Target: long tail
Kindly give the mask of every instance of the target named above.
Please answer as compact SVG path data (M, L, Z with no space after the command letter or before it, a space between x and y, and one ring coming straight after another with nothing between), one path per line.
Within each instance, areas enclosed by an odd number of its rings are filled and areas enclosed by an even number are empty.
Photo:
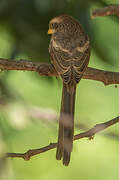
M74 116L75 102L76 86L77 85L72 83L68 84L63 83L62 98L61 105L61 109L59 121L59 127L58 142L56 155L56 159L60 161L63 156L63 164L67 166L69 164L70 160L70 155L72 151L73 145L74 127Z

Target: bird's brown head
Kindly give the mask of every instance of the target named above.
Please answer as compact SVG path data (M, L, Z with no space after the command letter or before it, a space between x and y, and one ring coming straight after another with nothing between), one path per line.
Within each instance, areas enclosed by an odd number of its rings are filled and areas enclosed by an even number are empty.
M67 33L70 34L78 32L78 31L81 27L78 21L77 21L72 17L68 15L61 15L59 16L58 16L52 19L49 23L49 27L48 34L53 34L57 32ZM73 29L73 33L72 31Z

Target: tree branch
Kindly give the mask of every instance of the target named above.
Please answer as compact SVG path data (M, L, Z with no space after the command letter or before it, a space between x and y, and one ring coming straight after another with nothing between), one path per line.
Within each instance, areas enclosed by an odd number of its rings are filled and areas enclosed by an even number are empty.
M87 138L88 137L89 139L93 139L94 135L100 132L113 125L119 122L119 116L111 120L104 123L97 124L92 128L87 131L84 132L76 135L74 136L74 140L78 140L83 138ZM33 149L26 151L28 152L22 153L7 153L6 157L17 158L23 158L25 160L30 160L31 157L47 151L52 149L56 148L57 144L58 143L51 143L47 146L43 147L39 149Z
M18 60L20 61L6 59L2 58L0 58L0 69L3 70L16 70L31 71L38 72L40 76L58 76L57 72L55 70L52 65L53 64L44 63L34 62L27 60ZM105 85L114 84L119 84L119 73L117 72L106 71L93 68L90 67L89 66L83 76L84 79L87 79L99 81L103 82Z
M102 16L115 15L119 16L119 5L109 5L109 6L102 8L97 9L92 12L92 16L90 17L94 18L98 16Z

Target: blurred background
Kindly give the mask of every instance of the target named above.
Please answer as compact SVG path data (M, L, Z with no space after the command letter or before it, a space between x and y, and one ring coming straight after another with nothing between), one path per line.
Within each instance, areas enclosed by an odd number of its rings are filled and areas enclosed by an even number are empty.
M0 180L29 180L68 179L81 179L86 180L99 179L110 180L118 178L119 158L119 137L118 124L106 130L98 135L91 141L84 139L74 142L74 147L71 160L69 167L64 167L61 162L55 160L55 149L34 157L28 162L21 159L10 159L4 160L2 158L6 152L24 152L29 149L42 147L47 145L51 142L57 142L58 122L58 117L60 109L61 93L62 84L60 80L53 77L41 77L36 73L32 72L10 71L1 71L0 74L0 158ZM103 7L109 4L119 4L119 0L88 0L62 0L58 1L54 0L0 0L0 58L23 59L28 59L33 61L46 62L50 62L48 47L50 38L47 34L49 20L58 15L63 14L69 14L79 20L88 34L91 41L92 48L90 62L89 66L96 68L113 71L119 71L119 38L117 38L119 34L119 17L113 16L103 17L91 19L91 11L97 8ZM93 125L110 120L119 115L119 89L115 85L105 86L100 82L82 79L77 89L75 124L75 134L91 128Z

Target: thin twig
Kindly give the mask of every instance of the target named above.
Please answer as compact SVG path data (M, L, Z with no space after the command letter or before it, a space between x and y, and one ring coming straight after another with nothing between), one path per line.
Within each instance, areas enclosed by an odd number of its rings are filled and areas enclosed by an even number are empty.
M102 8L97 9L92 12L92 16L90 17L94 18L98 16L102 16L115 15L119 16L119 5L109 5L109 6Z
M78 140L83 138L87 138L88 137L89 139L93 139L94 135L100 132L113 125L119 122L119 116L111 120L104 123L97 124L92 128L87 131L84 132L76 135L74 136L74 140ZM42 153L52 149L56 148L57 144L58 143L50 143L49 145L38 149L33 149L26 151L28 152L22 153L7 153L6 157L15 158L23 158L25 160L30 160L31 157Z
M27 60L12 60L1 58L0 59L0 69L3 70L16 70L31 71L38 72L40 76L58 76L58 75L52 65L53 64L44 63L34 62ZM90 67L89 66L83 76L84 79L87 79L99 81L103 82L105 85L114 84L119 84L119 73L117 72L106 71L93 68Z

